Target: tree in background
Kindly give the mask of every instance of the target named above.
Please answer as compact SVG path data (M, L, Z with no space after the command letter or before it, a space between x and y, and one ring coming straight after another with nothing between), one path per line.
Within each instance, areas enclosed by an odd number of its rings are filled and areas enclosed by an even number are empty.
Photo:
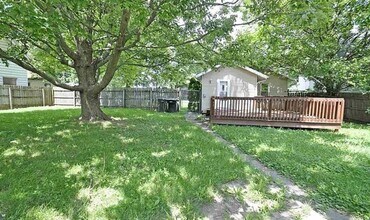
M188 108L189 110L194 112L199 110L200 99L201 89L201 83L198 79L194 78L191 78L189 83L188 86L188 101L189 99Z
M265 5L259 10L251 11L256 16L264 14L264 19L259 22L257 28L238 37L237 41L228 46L228 55L231 56L238 52L235 62L251 66L265 72L278 72L295 77L302 75L314 80L319 89L326 91L329 95L335 95L343 89L354 87L370 91L370 2L365 0L346 1L342 0L314 1L286 1L254 1L254 4ZM264 7L273 10L268 13L263 13Z
M132 69L137 71L127 71L127 68L118 68L112 83L116 85L126 86L126 78L134 80L134 85L143 86L166 87L170 88L187 87L189 80L194 74L198 73L222 63L228 62L222 56L221 50L233 39L229 36L225 36L225 38L222 42L216 39L209 38L176 47L167 48L166 50L156 50L154 55L147 54L148 59L144 62L139 63L135 63Z
M201 88L201 82L195 78L191 78L188 86L188 90L200 90Z
M134 87L137 80L140 76L140 75L144 70L145 69L140 67L134 66L126 66L128 67L118 68L117 68L116 72L112 80L108 86L108 88L121 88L125 87L129 88Z
M13 62L26 69L39 75L56 86L79 92L81 97L81 120L109 120L110 118L100 109L99 94L110 83L119 68L125 74L132 74L130 67L156 67L170 64L177 65L190 61L194 61L195 57L191 57L193 44L216 47L224 42L228 37L235 19L230 13L234 9L235 1L221 3L214 0L205 0L199 1L187 0L169 1L171 0L127 1L110 0L102 1L86 0L72 1L68 0L44 1L32 0L21 4L11 0L0 1L0 39L9 39L9 46L6 50L0 49L0 59ZM61 80L61 72L72 73L77 81L74 85L68 84ZM216 11L210 10L215 7L220 9Z

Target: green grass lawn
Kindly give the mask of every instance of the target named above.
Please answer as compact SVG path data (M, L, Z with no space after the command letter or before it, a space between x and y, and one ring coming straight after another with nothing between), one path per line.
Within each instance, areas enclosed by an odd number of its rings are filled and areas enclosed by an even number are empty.
M246 165L227 148L199 128L185 121L182 113L172 114L158 113L134 109L105 109L106 113L120 119L112 122L94 123L82 123L77 120L79 109L64 109L0 114L0 218L4 214L6 219L154 219L181 216L185 218L194 218L201 216L200 207L211 201L219 186L233 180L244 180L253 185L260 198L278 199L267 192L268 179ZM268 210L263 210L268 214Z
M297 183L305 188L313 199L324 206L329 206L350 212L365 218L370 218L370 126L366 125L344 124L343 128L338 132L316 130L301 130L237 126L214 126L213 129L219 134L234 143L247 153L253 155L264 163L291 178Z

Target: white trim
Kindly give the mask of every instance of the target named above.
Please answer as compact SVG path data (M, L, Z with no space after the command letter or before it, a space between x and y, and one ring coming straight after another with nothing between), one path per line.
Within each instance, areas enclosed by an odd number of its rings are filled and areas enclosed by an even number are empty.
M257 75L258 81L266 80L270 77L260 72L249 67L228 67L230 68L238 68L253 74ZM201 73L197 74L195 77L199 79L201 77L215 70L217 70L221 68L227 68L227 67L223 67L219 65L218 65L213 69L211 69Z
M249 67L238 67L240 68L248 71L260 77L262 82L262 80L265 80L269 78L270 77L256 70Z

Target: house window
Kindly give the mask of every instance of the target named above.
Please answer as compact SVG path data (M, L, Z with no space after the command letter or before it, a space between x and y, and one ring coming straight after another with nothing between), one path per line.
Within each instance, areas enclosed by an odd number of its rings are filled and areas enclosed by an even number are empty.
M269 94L269 88L268 84L261 84L261 96L268 96Z
M218 81L217 92L218 90L217 95L221 97L226 97L230 95L230 84L228 80L220 80Z
M5 77L3 77L3 85L16 85L17 78Z

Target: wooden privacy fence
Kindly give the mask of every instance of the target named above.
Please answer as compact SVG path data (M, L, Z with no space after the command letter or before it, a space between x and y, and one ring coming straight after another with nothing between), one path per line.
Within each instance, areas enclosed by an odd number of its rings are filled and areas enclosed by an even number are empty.
M345 99L345 104L344 117L346 120L353 121L361 122L370 123L370 112L367 112L370 107L370 93L365 94L359 93L340 93L339 96L340 97Z
M293 97L211 97L210 118L211 123L220 124L253 125L284 127L310 128L331 129L340 129L343 120L344 102L344 98L323 98Z
M100 97L100 101L102 106L107 107L118 107L135 108L156 109L158 106L158 99L163 98L175 98L179 99L180 95L180 91L173 89L166 89L144 88L124 88L120 89L108 89L101 92ZM72 91L67 90L59 88L54 88L54 101L55 105L62 106L80 106L80 96L78 92Z
M0 109L8 109L28 107L35 106L42 106L53 105L53 92L51 88L37 88L18 86L0 86Z
M350 121L354 121L361 122L370 123L370 114L366 112L370 109L370 93L352 92L341 92L334 98L344 98L345 100L344 119ZM292 97L330 97L326 93L302 92L291 91L287 94Z

